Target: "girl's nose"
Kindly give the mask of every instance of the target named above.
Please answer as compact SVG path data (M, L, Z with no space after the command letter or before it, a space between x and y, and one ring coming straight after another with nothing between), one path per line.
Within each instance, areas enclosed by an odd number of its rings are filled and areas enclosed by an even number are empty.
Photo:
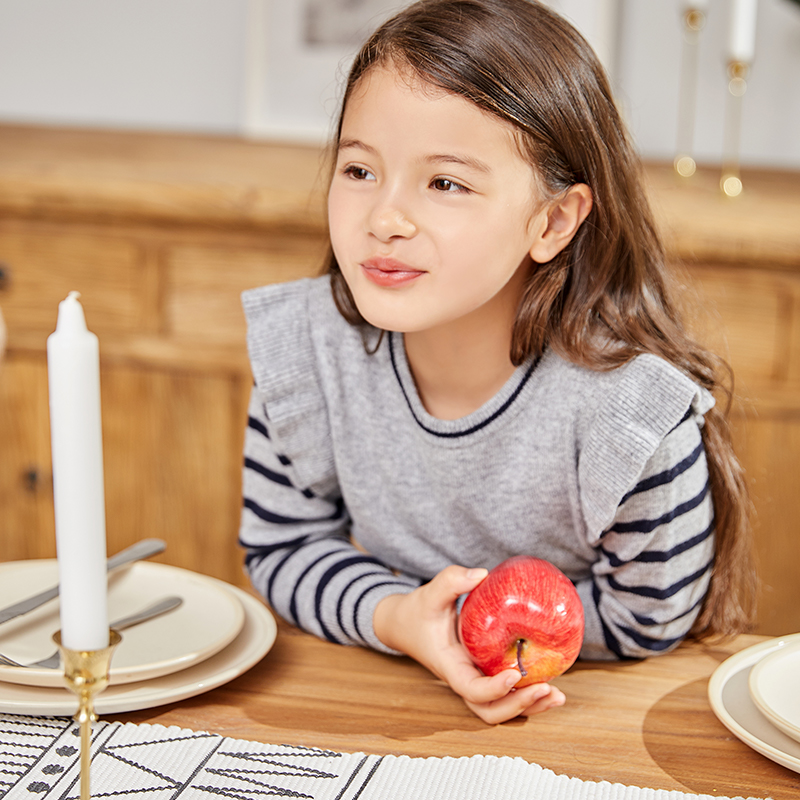
M387 204L375 208L371 214L368 223L370 232L381 241L388 241L394 238L409 238L417 232L416 226L406 213L393 205Z

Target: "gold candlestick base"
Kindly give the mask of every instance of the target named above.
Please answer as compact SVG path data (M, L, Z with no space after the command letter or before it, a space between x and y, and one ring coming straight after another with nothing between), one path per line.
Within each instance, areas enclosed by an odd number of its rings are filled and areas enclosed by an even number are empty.
M108 647L93 651L84 651L68 649L62 645L60 631L55 633L53 638L61 653L64 670L64 680L66 687L78 697L78 710L74 717L80 726L80 800L90 800L91 738L91 726L97 719L94 709L94 697L108 686L110 661L114 650L122 638L118 632L112 629L109 633L109 643Z

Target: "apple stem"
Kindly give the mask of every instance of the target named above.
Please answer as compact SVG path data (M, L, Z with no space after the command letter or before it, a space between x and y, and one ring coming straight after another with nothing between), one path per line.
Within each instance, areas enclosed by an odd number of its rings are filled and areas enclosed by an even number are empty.
M524 640L519 638L516 643L518 667L519 671L523 677L527 676L527 672L523 665L522 660L522 651Z

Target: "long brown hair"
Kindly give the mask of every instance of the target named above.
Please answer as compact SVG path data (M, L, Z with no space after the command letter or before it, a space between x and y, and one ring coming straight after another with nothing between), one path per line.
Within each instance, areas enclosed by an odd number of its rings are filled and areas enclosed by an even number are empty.
M511 360L516 365L550 347L567 360L595 370L611 370L646 352L661 356L708 390L726 396L726 408L709 410L702 428L715 511L716 555L709 592L692 632L695 636L730 635L746 629L752 621L755 591L747 485L732 446L727 420L731 391L721 376L731 378L727 365L688 337L670 294L664 251L643 186L640 162L630 143L604 71L590 46L571 25L540 3L529 0L421 0L379 27L358 53L348 77L334 144L338 146L344 110L354 88L370 69L390 62L409 69L423 80L462 97L515 127L521 151L527 156L545 192L555 198L575 183L587 183L593 194L593 208L568 247L547 263L533 266L513 326ZM365 325L331 250L327 263L338 308L351 324Z

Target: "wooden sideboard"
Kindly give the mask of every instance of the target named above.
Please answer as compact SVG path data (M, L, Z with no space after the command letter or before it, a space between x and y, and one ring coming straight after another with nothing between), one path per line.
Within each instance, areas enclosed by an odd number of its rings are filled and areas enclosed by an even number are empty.
M243 585L242 555L236 545L239 514L242 440L251 381L239 295L245 288L319 273L325 248L325 159L317 149L212 137L0 126L0 303L9 329L7 358L0 372L0 561L55 555L45 342L55 325L58 302L73 288L81 292L89 326L100 336L108 543L111 552L145 536L159 536L169 543L162 560ZM678 184L668 166L648 165L648 180L695 331L727 356L735 369L739 396L732 413L737 445L752 485L757 514L754 521L762 579L758 632L780 634L800 630L800 549L796 543L800 505L796 484L800 463L800 174L744 172L745 192L734 202L720 197L715 170L701 170L693 180Z
M755 505L754 524L758 565L762 583L759 600L758 632L775 636L800 631L800 391L800 172L743 171L744 192L737 199L725 198L719 190L719 169L704 169L687 182L676 180L670 165L648 165L652 200L661 224L675 270L681 278L689 322L698 338L726 358L734 369L736 397L731 416L735 445L747 473Z

